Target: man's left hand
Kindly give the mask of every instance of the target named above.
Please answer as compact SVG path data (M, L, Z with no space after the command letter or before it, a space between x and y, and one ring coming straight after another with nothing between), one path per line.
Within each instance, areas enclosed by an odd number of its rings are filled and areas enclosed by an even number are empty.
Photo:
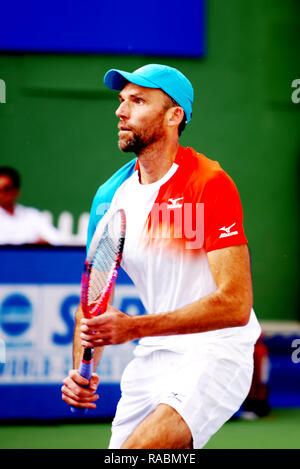
M81 330L80 337L81 338L83 347L97 347L107 345L119 344L136 339L134 335L132 320L132 317L116 309L109 305L107 308L106 312L90 319L83 318L81 321L81 325L80 330Z

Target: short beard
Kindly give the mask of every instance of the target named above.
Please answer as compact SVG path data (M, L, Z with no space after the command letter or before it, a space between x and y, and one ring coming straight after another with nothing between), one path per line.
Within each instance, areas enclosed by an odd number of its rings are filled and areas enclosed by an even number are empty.
M142 150L155 141L155 140L154 136L151 140L146 140L142 138L138 135L134 133L133 137L125 141L120 139L118 143L119 149L124 152L139 154Z
M144 149L156 142L160 140L164 137L165 133L162 129L163 129L163 121L165 113L165 108L156 118L155 122L151 124L143 131L138 131L132 130L133 136L126 139L119 139L118 144L120 150L124 152L129 152L134 153L137 155L141 153Z

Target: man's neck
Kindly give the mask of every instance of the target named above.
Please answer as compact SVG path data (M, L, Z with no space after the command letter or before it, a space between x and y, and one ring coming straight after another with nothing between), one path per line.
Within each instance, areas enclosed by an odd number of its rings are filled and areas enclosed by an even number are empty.
M137 155L139 160L139 175L141 184L150 184L155 182L162 178L170 169L176 157L179 147L178 139L176 142L170 142L166 144L166 142L156 142L153 145L149 146Z

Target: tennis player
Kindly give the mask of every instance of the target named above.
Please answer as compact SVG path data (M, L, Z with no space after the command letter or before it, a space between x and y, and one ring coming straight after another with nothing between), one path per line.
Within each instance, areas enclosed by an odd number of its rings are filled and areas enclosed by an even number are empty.
M74 336L74 369L64 381L63 399L71 405L93 408L98 397L96 390L99 380L96 374L92 377L89 390L79 387L87 383L76 371L82 355L82 346L96 347L95 365L104 346L139 339L133 359L125 369L121 382L122 395L113 421L110 448L135 449L143 448L168 449L202 448L213 434L238 410L249 392L253 370L253 349L261 330L252 307L252 286L248 248L243 226L243 212L238 192L234 183L217 162L209 159L193 149L179 145L179 136L192 116L193 88L190 82L179 70L163 65L149 64L131 73L114 69L108 71L103 80L109 89L118 90L120 103L116 113L119 120L119 149L137 155L100 187L93 201L88 232L88 245L103 214L103 207L109 205L109 210L124 209L126 213L127 228L122 265L137 287L148 314L141 316L129 316L109 305L107 312L93 319L83 319L79 307Z

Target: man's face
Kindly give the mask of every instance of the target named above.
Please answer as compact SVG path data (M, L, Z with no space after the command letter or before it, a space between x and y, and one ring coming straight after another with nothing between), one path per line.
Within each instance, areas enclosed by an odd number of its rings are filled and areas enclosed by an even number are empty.
M4 206L4 207L15 203L16 199L17 199L19 194L19 190L18 189L14 187L13 183L10 177L6 175L0 175L0 206Z
M118 125L119 131L118 135L119 139L118 144L121 151L128 152L139 154L141 150L163 138L166 133L165 113L167 109L165 95L161 90L142 87L131 83L128 83L119 94L120 104L116 112L117 117L121 120Z

